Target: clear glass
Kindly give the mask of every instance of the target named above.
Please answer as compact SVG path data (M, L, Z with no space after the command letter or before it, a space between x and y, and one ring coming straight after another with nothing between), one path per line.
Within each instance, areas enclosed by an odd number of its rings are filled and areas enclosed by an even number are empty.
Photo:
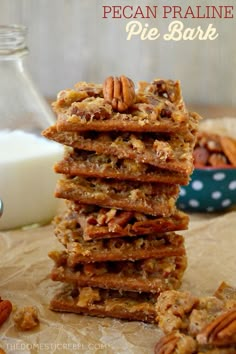
M32 224L40 224L49 221L56 212L57 201L53 196L53 191L55 187L56 177L52 169L53 164L61 154L61 148L57 144L49 142L41 136L41 131L55 122L55 118L49 106L37 89L26 68L25 59L29 52L26 43L26 27L19 25L10 25L8 26L0 26L0 197L4 205L3 214L0 220L0 230L14 228Z
M0 120L0 129L22 129L26 131L37 131L38 133L49 125L54 123L54 117L50 109L45 101L39 93L28 73L25 66L24 60L28 53L28 49L26 45L26 37L27 31L26 27L18 25L12 25L8 26L0 26L0 111L1 115Z

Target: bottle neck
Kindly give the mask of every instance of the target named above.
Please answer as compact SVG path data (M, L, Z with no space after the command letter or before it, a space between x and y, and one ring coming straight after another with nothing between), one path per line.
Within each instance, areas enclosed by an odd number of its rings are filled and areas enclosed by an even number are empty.
M0 61L3 60L12 60L19 59L23 56L27 55L28 53L28 48L27 48L25 39L26 39L27 30L25 26L19 25L0 25Z

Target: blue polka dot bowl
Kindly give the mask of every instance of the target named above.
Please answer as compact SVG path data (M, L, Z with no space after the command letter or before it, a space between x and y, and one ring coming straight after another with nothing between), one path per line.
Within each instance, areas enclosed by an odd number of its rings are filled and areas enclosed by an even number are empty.
M225 168L219 168L205 167L203 168L195 168L188 186L181 186L180 193L177 203L179 209L192 212L214 212L223 211L236 205L236 168L229 167Z

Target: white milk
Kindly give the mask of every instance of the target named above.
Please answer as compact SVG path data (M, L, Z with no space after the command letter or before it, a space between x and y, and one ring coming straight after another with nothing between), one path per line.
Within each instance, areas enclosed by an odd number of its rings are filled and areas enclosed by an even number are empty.
M37 137L32 134L17 130L12 132L8 131L0 131L0 198L4 204L4 209L2 217L0 219L0 230L8 229L38 223L44 223L50 221L57 211L58 201L53 195L58 177L53 170L53 164L61 158L63 150L62 146L54 142L48 141L42 137Z

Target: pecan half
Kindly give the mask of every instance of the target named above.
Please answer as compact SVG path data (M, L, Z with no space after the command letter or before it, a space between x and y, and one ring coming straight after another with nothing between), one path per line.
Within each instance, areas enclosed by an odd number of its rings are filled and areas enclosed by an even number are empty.
M236 140L230 137L229 137L224 136L220 137L220 140L224 153L233 166L236 166Z
M193 152L194 164L197 166L203 166L207 164L208 159L210 155L208 151L205 147L199 146L195 148Z
M224 166L228 165L227 160L227 159L223 154L219 153L215 153L211 154L211 155L208 160L209 164L210 165L214 167L223 166Z
M236 344L236 307L230 311L224 313L220 315L215 319L203 328L201 332L197 336L196 338L199 344L204 345L211 344L209 345L223 346L227 345Z
M0 326L7 320L10 315L10 314L12 311L12 305L10 301L8 300L1 300L1 297L0 300Z
M122 112L128 109L131 105L135 103L135 89L133 81L125 76L122 75L120 78L111 76L106 79L103 84L103 93L105 101L111 104L114 111Z
M173 353L175 348L178 341L178 338L177 338L175 333L173 332L161 338L159 342L156 344L155 349L155 354L164 354L169 353L169 354Z
M173 354L178 353L191 354L195 352L197 347L197 344L195 340L191 337L178 332L173 332L161 338L157 344L156 344L154 353L157 354Z

